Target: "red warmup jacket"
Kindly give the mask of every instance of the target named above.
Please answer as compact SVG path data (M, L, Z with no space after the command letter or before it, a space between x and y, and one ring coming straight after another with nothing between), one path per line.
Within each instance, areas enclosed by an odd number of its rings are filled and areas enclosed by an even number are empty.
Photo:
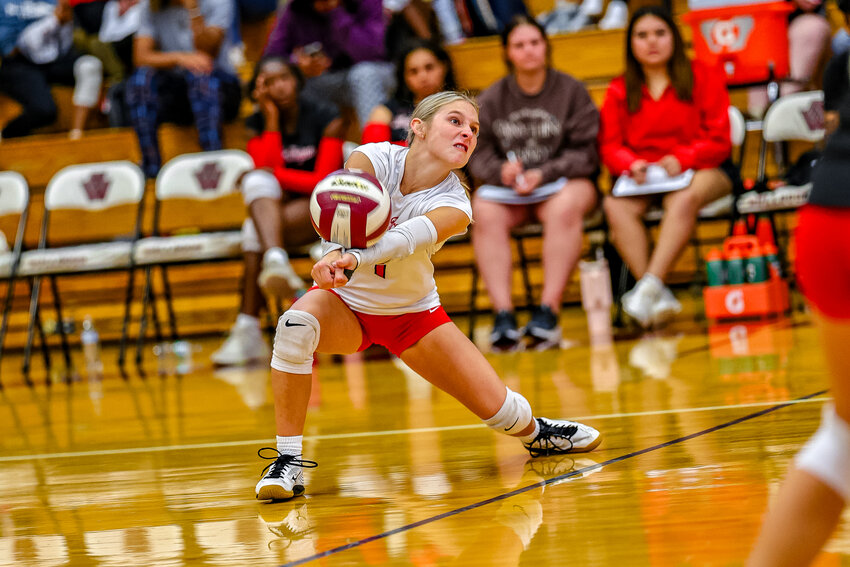
M265 132L250 139L247 144L247 151L252 158L256 168L270 168L284 190L309 195L319 181L335 170L342 168L343 164L343 139L324 137L319 141L314 169L310 171L286 167L283 156L282 138L279 132Z
M730 126L728 114L729 98L723 75L719 71L698 62L692 62L694 75L693 102L679 100L671 84L656 102L643 85L640 109L632 115L628 111L624 76L616 78L609 85L600 113L599 151L602 162L615 177L628 172L632 163L638 159L654 162L669 154L675 155L683 169L697 169L716 168L731 155Z

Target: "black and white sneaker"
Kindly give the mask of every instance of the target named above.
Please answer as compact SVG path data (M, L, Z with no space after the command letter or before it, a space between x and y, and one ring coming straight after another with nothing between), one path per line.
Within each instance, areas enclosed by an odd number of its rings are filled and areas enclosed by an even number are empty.
M495 313L493 330L490 336L490 341L493 348L501 350L506 350L516 346L520 340L522 335L518 329L514 312L503 310Z
M553 312L551 308L545 305L542 305L534 309L530 320L524 329L524 334L536 342L555 343L559 343L561 338L561 330L558 324L558 316Z
M544 456L568 453L579 453L591 451L601 443L602 439L600 432L589 426L576 422L564 420L556 420L543 417L536 418L539 425L539 431L536 437L529 443L524 443L525 448L529 451L532 457Z
M256 484L256 498L260 500L282 500L303 494L305 490L303 472L302 468L314 468L318 466L316 462L302 459L298 456L281 454L276 448L266 447L258 450L258 457L275 461L263 469L264 477ZM275 456L265 456L262 451L274 451Z

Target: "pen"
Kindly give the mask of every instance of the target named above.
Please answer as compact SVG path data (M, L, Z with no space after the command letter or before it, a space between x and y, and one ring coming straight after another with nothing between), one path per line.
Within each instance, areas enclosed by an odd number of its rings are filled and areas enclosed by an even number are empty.
M519 163L519 161L516 154L513 150L509 150L506 154L508 161L512 163ZM516 177L516 183L520 185L524 184L524 177L523 173L518 173Z

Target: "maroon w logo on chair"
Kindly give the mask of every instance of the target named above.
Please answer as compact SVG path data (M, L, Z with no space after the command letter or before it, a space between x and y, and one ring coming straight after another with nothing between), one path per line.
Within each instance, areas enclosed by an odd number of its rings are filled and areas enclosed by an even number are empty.
M824 128L824 102L821 100L817 100L812 102L808 109L801 111L802 116L811 131L819 130Z
M83 183L83 187L89 199L93 201L96 200L103 200L110 186L110 182L104 173L93 173L87 181Z
M217 161L212 161L203 164L201 168L195 171L194 174L202 190L207 191L217 190L222 175L222 171Z

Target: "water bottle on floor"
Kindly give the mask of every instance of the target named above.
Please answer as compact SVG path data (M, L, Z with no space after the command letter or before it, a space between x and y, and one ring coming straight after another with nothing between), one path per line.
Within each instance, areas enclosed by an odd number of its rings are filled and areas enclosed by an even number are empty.
M101 353L99 335L90 316L86 316L83 323L80 337L84 358L87 375L89 380L101 379L103 371L103 366L101 358Z
M582 304L587 316L588 331L591 344L598 345L611 342L613 333L611 323L611 307L613 303L613 297L611 280L608 262L605 258L602 245L604 241L604 233L590 234L591 248L590 259L579 261L581 296Z

